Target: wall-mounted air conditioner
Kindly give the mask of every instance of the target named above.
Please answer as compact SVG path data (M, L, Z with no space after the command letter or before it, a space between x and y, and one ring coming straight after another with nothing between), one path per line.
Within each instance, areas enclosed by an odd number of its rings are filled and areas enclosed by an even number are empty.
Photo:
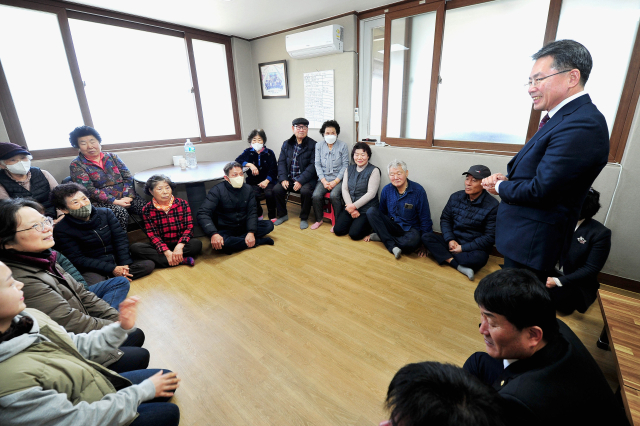
M343 27L339 25L330 25L311 30L293 34L286 36L286 50L292 58L299 59L339 53L343 52L343 40L342 35L343 31Z

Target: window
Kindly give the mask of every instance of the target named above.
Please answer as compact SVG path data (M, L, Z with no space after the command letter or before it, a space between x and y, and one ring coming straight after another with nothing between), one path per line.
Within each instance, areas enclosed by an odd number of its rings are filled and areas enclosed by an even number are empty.
M359 67L360 83L359 114L360 120L359 131L363 138L372 138L379 139L381 134L382 118L383 78L384 48L384 18L376 18L369 20L363 20L360 25L360 33L365 35L360 39L360 49L361 55Z
M75 19L69 19L76 54L94 126L100 133L104 142L108 144L194 137L199 135L197 116L191 91L192 87L184 39L160 34Z
M597 0L427 0L417 7L414 2L399 3L385 9L383 18L371 11L363 12L360 24L360 100L361 121L358 131L360 140L374 134L371 124L376 113L376 101L373 95L375 62L374 34L382 34L381 22L384 18L384 41L382 106L380 139L392 145L417 147L516 153L537 129L541 114L531 109L531 100L524 85L532 67L531 56L549 41L566 38L573 39L585 45L593 57L594 67L585 89L607 120L611 136L611 161L620 161L638 100L640 91L634 89L640 81L640 41L637 36L640 19L640 3L636 0L605 2Z
M241 139L230 37L165 23L154 24L149 18L137 23L131 16L82 6L84 12L70 10L51 2L20 1L17 8L15 0L0 0L0 110L10 141L26 145L37 159L76 154L68 142L68 134L74 127L85 124L95 127L102 135L106 149L129 148L181 144L188 138L195 142L236 140Z
M0 59L9 87L14 105L18 115L24 136L32 150L45 149L55 146L68 146L68 133L76 126L83 122L65 52L56 14L0 5ZM39 31L24 31L25 28L37 28Z

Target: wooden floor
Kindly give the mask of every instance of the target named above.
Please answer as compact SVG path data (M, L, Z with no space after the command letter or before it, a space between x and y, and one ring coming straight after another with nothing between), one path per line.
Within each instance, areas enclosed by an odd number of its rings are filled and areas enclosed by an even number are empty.
M155 271L151 276L132 282L130 293L142 296L138 324L148 336L145 346L151 353L151 367L164 367L177 372L183 380L174 400L181 408L182 425L374 425L386 418L383 405L388 384L397 370L407 363L431 360L461 365L471 353L484 349L483 339L478 332L479 311L473 299L473 292L480 278L497 269L501 259L493 257L472 282L449 266L440 267L433 260L410 255L397 260L379 243L356 242L330 233L330 224L326 223L317 230L300 231L297 207L289 211L291 219L273 231L274 246L260 247L229 256L212 252L206 238L202 239L206 249L193 268L183 266ZM612 386L618 386L612 354L596 348L595 343L604 323L596 302L584 315L576 313L563 319L578 335L597 360ZM132 240L140 238L141 230L129 234Z

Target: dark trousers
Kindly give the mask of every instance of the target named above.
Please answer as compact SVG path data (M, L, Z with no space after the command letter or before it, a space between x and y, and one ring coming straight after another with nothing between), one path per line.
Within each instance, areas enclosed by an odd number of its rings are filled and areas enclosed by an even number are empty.
M95 294L97 296L102 299L115 309L119 309L119 304L126 299L130 288L129 280L123 277L115 277L89 286L88 290Z
M534 273L543 284L545 284L547 277L553 276L555 273L555 271L541 271L530 267L505 256L504 259L504 268L526 269Z
M429 252L431 252L437 262L441 264L445 263L447 259L453 258L460 265L470 268L476 272L488 263L489 254L487 252L480 250L476 250L467 252L455 253L450 252L447 243L442 235L431 232L422 235L421 240Z
M180 415L179 408L175 404L167 402L171 397L159 397L143 403L138 406L137 411L139 415L131 424L137 426L177 426L179 423ZM142 369L140 370L127 372L120 374L129 380L134 384L139 384L161 370L155 369ZM171 372L170 370L163 369L163 374Z
M256 198L257 212L258 217L263 216L263 209L259 197L263 195L266 201L268 214L269 219L276 219L276 203L274 195L274 189L277 183L270 182L264 190L257 185L250 185L254 192Z
M242 229L228 230L223 229L218 231L219 235L223 237L224 244L222 247L221 251L227 254L231 254L237 252L247 249L248 247L245 241L246 235L247 235L246 228L242 228ZM257 221L257 230L254 236L256 240L256 246L264 243L262 239L274 229L274 224L270 221L260 220L262 221Z
M346 235L348 233L352 240L361 240L366 236L370 234L372 229L366 214L361 212L359 217L354 219L346 210L342 210L336 218L336 222L334 228L335 235L340 236Z
M119 349L124 353L120 359L114 363L108 366L109 369L118 373L128 372L129 371L142 370L147 368L149 364L150 355L148 350L144 348L133 346L121 346Z
M367 218L373 230L379 237L387 249L391 254L394 247L398 247L405 253L410 253L414 251L419 247L421 242L420 236L420 232L417 228L412 228L405 232L401 226L396 223L389 217L381 213L378 208L372 207L367 210Z
M335 217L337 218L339 213L344 210L344 206L342 198L342 184L338 184L333 190L329 191L323 186L322 182L318 181L312 195L312 202L314 210L315 220L317 222L323 221L324 199L326 193L330 192L330 199Z
M154 245L150 243L133 243L130 248L132 255L138 258L154 262L155 265L160 268L165 268L170 267L169 263L164 253L158 253ZM183 247L183 257L195 257L201 253L202 249L202 242L196 238L192 237ZM166 243L170 251L173 251L178 243Z
M495 359L486 353L484 352L476 352L469 357L463 366L464 370L475 376L488 386L492 386L504 370L504 365L501 359Z
M277 216L280 217L287 215L286 200L286 196L287 192L292 192L299 193L301 197L301 205L300 220L307 220L312 206L312 196L316 182L305 183L298 191L293 191L294 181L289 179L290 184L287 191L283 188L281 183L276 184L273 191L277 208Z
M154 270L155 266L154 262L149 260L134 260L129 266L129 272L132 276L131 279L135 280L150 274ZM82 275L89 286L108 279L114 277L111 273L108 275L103 275L99 273L95 272L83 272Z
M556 310L565 315L568 315L574 312L578 306L578 301L584 297L577 286L571 287L557 287L547 288L548 291Z

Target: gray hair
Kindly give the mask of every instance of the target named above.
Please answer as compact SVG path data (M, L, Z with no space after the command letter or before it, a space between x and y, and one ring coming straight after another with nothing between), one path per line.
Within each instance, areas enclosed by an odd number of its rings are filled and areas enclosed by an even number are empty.
M547 44L532 56L533 61L543 57L552 56L553 60L552 68L561 71L575 69L580 70L580 84L584 87L590 75L593 63L590 53L583 45L573 40L567 40L566 39L552 42Z
M238 168L242 169L242 165L239 163L235 161L233 161L228 163L224 166L223 170L226 176L229 176L229 174L232 169L237 167Z
M392 168L401 168L404 172L408 171L408 168L405 162L401 160L395 159L388 164L387 170L389 175L391 167Z
M163 174L155 174L150 177L145 184L144 189L145 194L152 196L152 192L159 183L166 182L171 188L173 192L176 188L176 184L167 176Z

